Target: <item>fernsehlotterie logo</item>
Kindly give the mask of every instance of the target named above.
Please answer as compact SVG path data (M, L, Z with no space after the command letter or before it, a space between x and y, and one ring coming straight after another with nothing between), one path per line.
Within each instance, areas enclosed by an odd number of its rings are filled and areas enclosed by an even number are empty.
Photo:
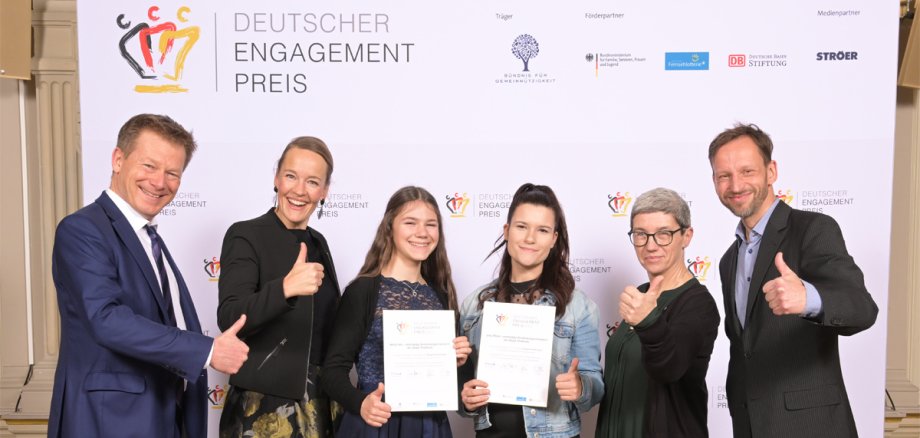
M175 93L188 91L180 82L187 57L200 36L200 26L188 25L191 9L186 6L180 6L176 12L176 22L165 19L161 20L159 6L152 6L147 9L146 21L141 20L132 26L133 21L126 21L125 14L117 15L116 22L117 26L126 31L119 40L119 49L122 57L134 72L145 82L135 86L135 91L142 93Z
M709 52L665 52L665 70L709 70Z

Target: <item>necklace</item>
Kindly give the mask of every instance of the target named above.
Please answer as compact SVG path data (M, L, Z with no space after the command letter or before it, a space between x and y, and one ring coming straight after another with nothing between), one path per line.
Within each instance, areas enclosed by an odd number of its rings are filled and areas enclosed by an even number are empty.
M414 296L418 296L417 291L420 286L421 288L421 281L417 281L414 287L413 287L412 283L406 280L401 280L412 292L413 297Z
M518 295L522 295L526 293L530 288L533 284L527 284L523 290L522 290L517 287L516 287L514 283L509 283L513 291L513 294Z

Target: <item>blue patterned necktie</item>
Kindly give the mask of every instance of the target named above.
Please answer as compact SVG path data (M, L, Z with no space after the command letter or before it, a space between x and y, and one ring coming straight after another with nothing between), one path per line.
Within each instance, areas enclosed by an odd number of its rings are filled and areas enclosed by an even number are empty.
M167 306L167 316L169 324L173 326L177 326L176 318L173 305L166 268L163 258L163 244L156 230L156 225L145 225L144 227L151 240L153 254L158 271L160 279L162 293Z

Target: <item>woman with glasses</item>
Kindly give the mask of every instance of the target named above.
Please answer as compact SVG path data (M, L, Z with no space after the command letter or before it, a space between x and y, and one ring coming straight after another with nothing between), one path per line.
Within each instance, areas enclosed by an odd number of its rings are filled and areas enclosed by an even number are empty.
M706 287L700 284L685 265L684 249L690 244L693 236L688 205L675 191L657 187L637 197L631 213L631 230L628 234L640 263L647 272L649 282L637 287L627 286L620 296L619 312L623 319L608 331L609 339L606 346L604 382L605 390L599 413L596 436L624 438L657 437L708 437L707 414L708 393L705 379L720 319L715 302Z

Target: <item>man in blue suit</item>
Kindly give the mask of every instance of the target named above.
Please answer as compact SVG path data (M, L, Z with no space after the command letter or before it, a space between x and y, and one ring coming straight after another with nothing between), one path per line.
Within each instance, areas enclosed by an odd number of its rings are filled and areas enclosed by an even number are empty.
M53 252L53 273L62 325L60 357L56 371L48 433L50 437L205 437L207 430L207 366L229 374L236 373L247 357L248 347L235 336L245 322L245 314L227 331L213 339L202 334L193 301L175 263L157 231L155 217L176 195L183 172L197 146L191 134L168 116L143 114L133 117L121 128L113 155L111 185L95 202L64 218L58 226Z

